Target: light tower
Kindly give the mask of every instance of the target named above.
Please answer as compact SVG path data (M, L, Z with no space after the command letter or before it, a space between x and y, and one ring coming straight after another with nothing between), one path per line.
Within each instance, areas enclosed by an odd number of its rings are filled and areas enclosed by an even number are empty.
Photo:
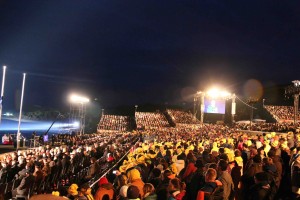
M85 126L86 105L89 101L89 99L85 97L74 94L70 95L70 123L79 122L79 127L77 131L81 134L84 134Z

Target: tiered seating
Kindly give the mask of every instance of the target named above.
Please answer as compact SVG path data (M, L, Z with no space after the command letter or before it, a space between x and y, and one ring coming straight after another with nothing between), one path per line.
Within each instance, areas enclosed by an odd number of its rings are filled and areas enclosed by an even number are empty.
M136 112L135 115L136 122L138 130L139 129L146 129L157 128L162 127L160 128L166 127L170 127L170 125L169 123L163 114L158 112L157 113L145 112Z
M130 130L130 124L131 126L130 120L131 119L127 116L107 115L103 115L100 120L100 122L98 125L98 131L103 130L113 130L126 131Z
M198 120L194 117L192 113L188 112L178 111L180 110L167 109L167 113L169 114L171 118L175 123L188 124L198 124L200 123L199 120Z
M275 119L279 122L286 121L292 121L294 118L294 107L292 106L276 106L266 105L265 108L274 118ZM297 120L299 120L300 119L300 115L298 114Z

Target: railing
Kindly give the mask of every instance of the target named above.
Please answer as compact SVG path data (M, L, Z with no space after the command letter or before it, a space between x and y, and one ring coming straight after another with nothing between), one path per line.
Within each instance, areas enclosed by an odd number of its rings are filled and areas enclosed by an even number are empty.
M91 189L92 188L97 184L97 181L98 183L100 179L104 177L113 169L128 155L131 150L132 146L123 156L124 157L122 157L111 167L95 181L91 184L90 185ZM139 139L135 142L134 147L140 140L140 138L137 138Z

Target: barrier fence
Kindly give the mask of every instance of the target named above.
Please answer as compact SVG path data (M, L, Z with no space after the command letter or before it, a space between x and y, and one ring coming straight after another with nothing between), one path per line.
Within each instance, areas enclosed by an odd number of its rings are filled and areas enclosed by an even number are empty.
M121 158L111 167L103 174L95 181L91 184L90 185L91 189L92 188L98 183L100 179L104 177L119 164L130 152L134 146L136 146L139 141L140 143L140 138L138 138L138 139L133 146L133 147L132 147L124 154L122 158Z

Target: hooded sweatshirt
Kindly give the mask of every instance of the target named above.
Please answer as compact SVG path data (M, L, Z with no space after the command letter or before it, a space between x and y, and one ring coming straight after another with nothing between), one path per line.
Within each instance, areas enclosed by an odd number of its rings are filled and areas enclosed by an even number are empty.
M107 184L102 184L97 191L94 197L95 200L102 200L103 196L107 194L111 200L112 198L113 200L114 192L113 185L110 183L105 183Z

